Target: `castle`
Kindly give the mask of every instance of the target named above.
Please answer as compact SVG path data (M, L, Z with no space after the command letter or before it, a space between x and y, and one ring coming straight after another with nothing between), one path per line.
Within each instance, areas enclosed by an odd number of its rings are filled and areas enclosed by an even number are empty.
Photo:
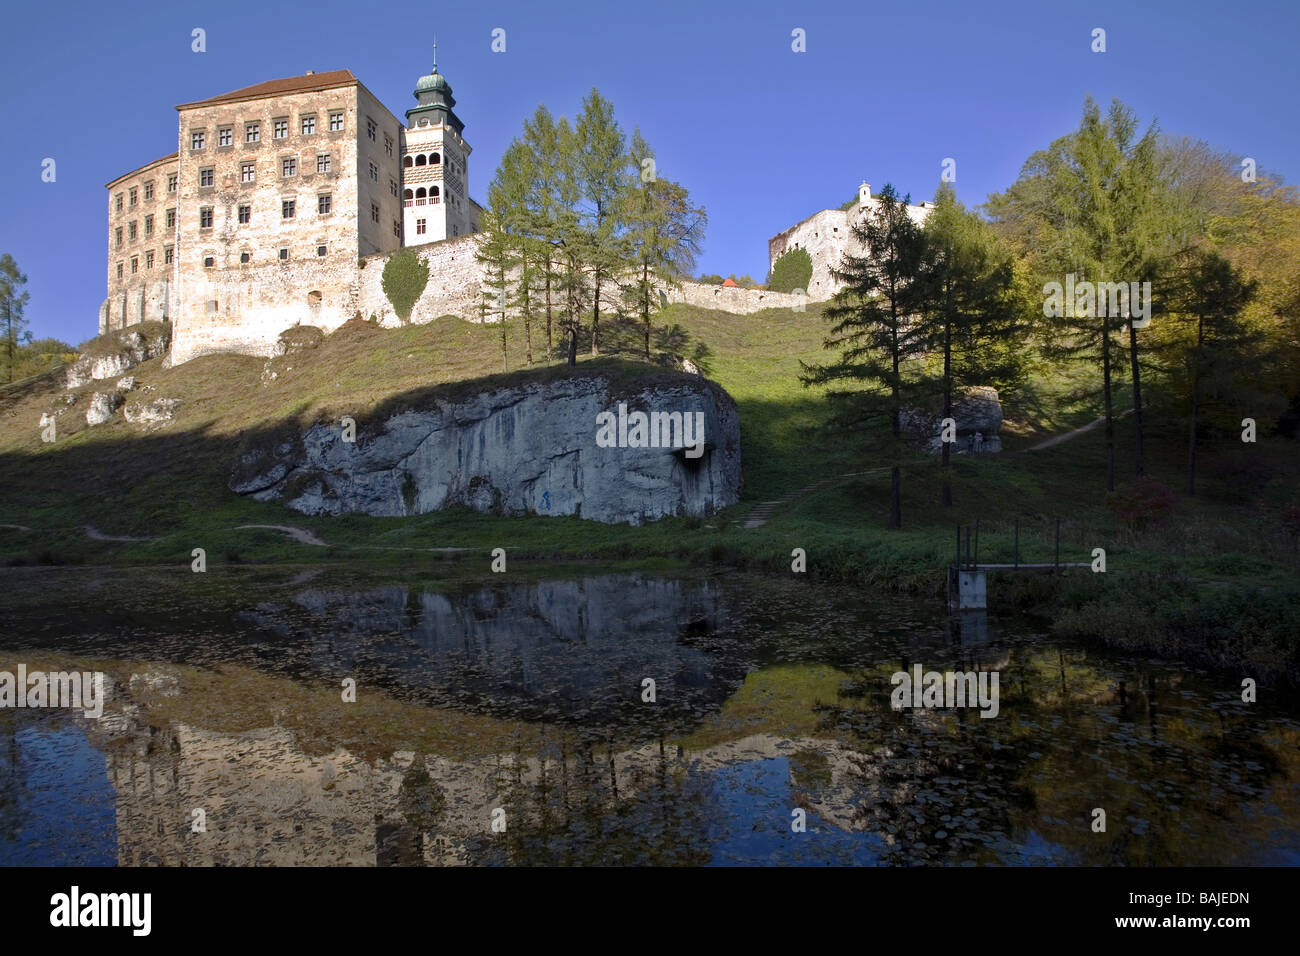
M99 334L149 320L172 323L170 358L174 365L213 351L271 355L282 332L296 324L332 331L357 314L396 323L382 285L383 264L394 251L412 245L429 269L429 283L409 319L418 324L449 314L479 320L483 269L476 256L481 208L469 195L468 166L470 151L449 82L437 71L436 48L432 71L416 81L414 105L400 122L348 69L267 81L204 100L178 105L178 150L108 182L107 295L99 314ZM666 300L743 313L828 299L842 287L830 273L844 251L854 250L851 223L876 205L865 181L852 208L822 210L769 240L770 263L792 248L807 248L814 266L805 296L687 282L663 292ZM907 206L914 221L925 221L931 203Z
M209 351L267 352L282 330L299 323L333 330L355 314L365 257L478 232L481 208L468 194L468 146L449 83L437 70L436 49L433 70L418 80L404 125L347 69L268 81L208 99L178 105L178 151L109 182L108 296L100 310L99 333L151 319L172 322L172 360L175 364Z

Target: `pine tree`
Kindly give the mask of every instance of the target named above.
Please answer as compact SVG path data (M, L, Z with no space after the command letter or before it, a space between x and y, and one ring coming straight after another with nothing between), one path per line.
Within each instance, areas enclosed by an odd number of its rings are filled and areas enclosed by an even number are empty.
M5 252L0 258L0 322L4 323L3 331L6 354L6 372L8 381L13 382L16 357L16 350L22 342L31 336L23 334L27 324L24 313L31 294L21 289L27 283L27 276L21 272L11 254Z

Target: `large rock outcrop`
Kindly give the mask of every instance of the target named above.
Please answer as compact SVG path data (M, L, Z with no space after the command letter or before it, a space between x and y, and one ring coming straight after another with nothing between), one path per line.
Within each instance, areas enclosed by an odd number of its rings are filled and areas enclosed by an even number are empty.
M1001 450L1000 429L1004 421L998 391L991 387L967 387L954 395L952 410L956 433L952 451L956 453L995 453ZM914 439L930 453L937 454L942 451L942 415L916 410L903 412L902 425L905 434Z
M669 515L705 516L738 501L741 482L739 423L735 402L719 386L695 375L659 372L633 383L600 370L488 389L480 393L434 391L408 408L358 427L355 442L347 442L341 421L319 423L288 436L253 441L235 464L230 489L260 500L278 499L304 514L363 513L378 516L402 516L461 506L495 514L575 515L604 522L637 524ZM684 447L636 447L635 412L702 416L704 439L698 455ZM621 405L631 428L601 431L601 412L618 417ZM617 446L605 448L613 432Z
M67 367L67 388L72 389L103 379L116 378L143 362L166 353L170 342L170 324L151 322L107 334L94 342L92 348Z

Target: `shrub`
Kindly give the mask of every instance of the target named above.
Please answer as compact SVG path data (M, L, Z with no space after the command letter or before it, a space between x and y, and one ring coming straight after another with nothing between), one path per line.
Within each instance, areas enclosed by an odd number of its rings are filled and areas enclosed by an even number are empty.
M1139 530L1161 524L1169 517L1177 503L1177 496L1170 488L1158 481L1143 477L1107 495L1106 504L1119 518L1132 528Z
M777 259L772 268L767 281L768 288L774 291L790 293L797 289L807 290L812 274L813 267L810 255L806 249L797 248L787 252Z
M428 281L428 267L413 249L402 249L392 255L385 265L382 275L382 289L403 324L408 323L415 304L423 293Z

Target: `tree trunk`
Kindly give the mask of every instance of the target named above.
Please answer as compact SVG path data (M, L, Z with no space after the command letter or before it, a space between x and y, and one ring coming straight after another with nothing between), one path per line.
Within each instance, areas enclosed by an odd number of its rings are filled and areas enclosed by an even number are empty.
M552 290L551 285L553 262L548 254L546 261L545 287L546 307L546 356L548 364L553 356L552 325Z
M1114 461L1114 441L1113 412L1111 388L1111 374L1109 350L1110 341L1108 318L1102 317L1103 384L1105 411L1106 453L1106 480L1107 490L1113 492L1115 488Z
M1191 407L1188 455L1187 495L1195 497L1196 450L1199 404L1199 364L1203 338L1204 320L1203 315L1198 315L1197 341L1192 360L1191 391Z
M594 272L593 320L591 344L591 355L599 355L599 315L601 280L600 271L598 267Z
M894 529L901 529L901 475L899 466L894 464L891 474L892 489L891 494L891 510L889 528Z
M651 330L650 307L650 291L648 281L648 264L643 262L642 295L642 307L644 323L644 343L645 359L650 360L650 340Z
M945 324L944 361L944 415L945 423L941 423L941 435L947 419L952 417L951 337L952 327L952 316L949 308ZM941 441L942 449L942 471L943 475L942 504L943 508L951 508L953 503L952 498L950 463L951 442Z
M1135 475L1141 478L1144 474L1143 425L1142 418L1142 404L1141 389L1136 332L1130 315L1129 330L1129 347L1134 398L1135 442Z

